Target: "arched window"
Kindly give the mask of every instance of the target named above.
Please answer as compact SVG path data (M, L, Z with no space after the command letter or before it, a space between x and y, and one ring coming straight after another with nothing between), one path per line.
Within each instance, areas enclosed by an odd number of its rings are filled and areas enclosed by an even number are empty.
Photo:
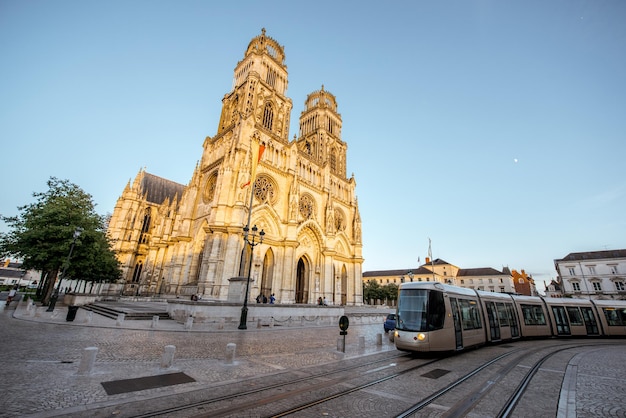
M337 171L337 152L335 148L332 148L329 155L330 165L331 171L336 173Z
M144 217L141 232L139 243L144 244L148 241L147 240L146 234L148 234L150 229L151 217L151 208L146 208L144 213Z
M265 106L263 116L263 126L267 129L271 131L272 130L273 120L273 111L272 104L268 102Z
M138 261L134 268L132 280L133 283L138 283L142 272L142 268L143 266L142 261Z

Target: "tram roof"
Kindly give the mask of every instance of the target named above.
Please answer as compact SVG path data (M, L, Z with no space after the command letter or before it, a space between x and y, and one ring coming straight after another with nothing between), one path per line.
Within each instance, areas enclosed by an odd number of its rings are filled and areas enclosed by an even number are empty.
M409 282L400 284L400 290L405 289L416 289L433 290L437 290L442 291L446 293L453 294L471 296L476 296L476 292L472 289L460 287L444 284L437 282Z

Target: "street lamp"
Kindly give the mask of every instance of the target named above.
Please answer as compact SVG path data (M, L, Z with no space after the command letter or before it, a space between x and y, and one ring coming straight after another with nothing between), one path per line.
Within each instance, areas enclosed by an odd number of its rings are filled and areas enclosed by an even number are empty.
M64 265L59 281L58 285L56 289L50 299L48 308L46 312L53 312L58 298L61 287L62 282L65 276L66 271L69 265L71 256L77 239L82 233L83 229L77 226L73 235L73 239L68 256Z
M257 235L258 228L255 224L250 231L249 227L247 226L243 228L244 232L244 239L246 243L250 246L250 253L249 266L247 275L247 279L245 295L243 305L241 312L240 323L238 329L242 330L247 329L247 317L248 309L247 304L249 292L249 286L250 282L252 265L253 257L253 250L255 246L260 244L262 244L265 233L262 229ZM258 242L255 240L258 236Z

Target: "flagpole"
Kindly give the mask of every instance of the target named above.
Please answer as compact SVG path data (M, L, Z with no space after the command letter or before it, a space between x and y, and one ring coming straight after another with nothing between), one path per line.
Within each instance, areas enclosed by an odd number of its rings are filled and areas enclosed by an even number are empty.
M431 262L431 266L433 275L433 281L436 281L434 267L434 261L432 255L431 244L431 240L432 239L428 238L429 242L428 254Z

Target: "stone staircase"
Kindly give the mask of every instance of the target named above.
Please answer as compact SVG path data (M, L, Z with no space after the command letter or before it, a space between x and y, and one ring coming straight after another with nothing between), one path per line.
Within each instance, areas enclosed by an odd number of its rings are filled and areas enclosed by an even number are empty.
M163 310L158 307L142 305L131 306L133 304L125 303L121 304L108 302L94 302L80 307L111 319L117 319L119 314L125 314L124 320L152 320L154 316L158 316L160 320L169 320L171 319L167 311Z

